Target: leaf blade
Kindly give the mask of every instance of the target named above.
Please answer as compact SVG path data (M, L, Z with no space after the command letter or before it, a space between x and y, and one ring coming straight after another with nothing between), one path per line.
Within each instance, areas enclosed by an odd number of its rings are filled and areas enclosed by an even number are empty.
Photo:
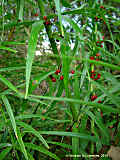
M33 60L34 60L35 50L37 45L38 35L39 32L42 26L42 21L38 22L37 22L32 25L32 30L31 32L29 41L28 46L27 58L26 63L26 91L25 98L27 98L29 86L31 73Z

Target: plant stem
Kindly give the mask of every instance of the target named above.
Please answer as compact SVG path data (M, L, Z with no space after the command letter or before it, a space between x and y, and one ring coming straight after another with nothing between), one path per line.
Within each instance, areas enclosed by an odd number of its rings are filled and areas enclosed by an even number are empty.
M47 25L44 23L45 28L50 42L52 50L55 55L59 55L59 54L54 38L52 36L51 26L49 25ZM39 9L41 13L42 17L44 17L46 15L44 5L42 0L38 0L38 3ZM59 67L60 63L59 59L56 60Z

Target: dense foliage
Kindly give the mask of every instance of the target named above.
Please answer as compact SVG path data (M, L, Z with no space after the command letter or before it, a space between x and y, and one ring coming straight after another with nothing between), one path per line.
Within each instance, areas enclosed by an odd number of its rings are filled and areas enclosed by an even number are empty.
M10 160L14 159L21 160L50 160L54 159L59 160L97 159L102 160L110 160L107 153L111 145L120 146L120 80L120 14L120 4L119 0L111 0L107 1L99 0L28 0L10 0L8 1L0 0L0 91L0 160L5 159Z

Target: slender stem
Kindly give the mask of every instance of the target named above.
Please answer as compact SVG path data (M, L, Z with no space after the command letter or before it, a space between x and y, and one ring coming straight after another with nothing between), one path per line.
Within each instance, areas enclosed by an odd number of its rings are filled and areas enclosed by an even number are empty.
M57 48L56 43L53 37L52 38L52 34L51 25L47 25L44 23L45 28L50 42L52 50L55 55L59 55L58 49ZM46 15L43 1L42 0L38 0L38 4L40 12L42 16L42 17ZM57 61L58 67L60 65L60 61L58 58Z

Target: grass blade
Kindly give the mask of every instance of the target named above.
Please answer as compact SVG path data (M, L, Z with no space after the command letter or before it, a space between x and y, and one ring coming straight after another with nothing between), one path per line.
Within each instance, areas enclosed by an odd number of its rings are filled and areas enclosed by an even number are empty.
M28 131L32 133L37 137L39 138L39 139L45 146L46 147L49 149L49 147L47 143L44 138L40 135L40 133L33 128L31 128L33 127L23 122L19 121L17 121L17 124L21 126L22 127L23 127L28 130Z
M57 145L64 148L72 149L72 146L64 143L58 142L48 141L46 142L52 144Z
M2 99L5 105L7 111L9 115L13 128L14 131L17 139L21 148L22 151L26 159L27 160L28 160L27 153L25 149L24 144L22 140L22 138L20 132L17 128L15 120L11 107L7 98L5 97L7 96L2 96Z
M109 133L107 129L107 128L104 127L104 125L101 120L96 117L92 112L88 111L86 111L86 114L90 116L92 120L93 119L97 125L100 129L103 134L106 138L107 139L105 139L108 144L109 142Z
M60 7L60 0L53 0L55 1L56 9L58 13L58 17L60 24L62 36L64 36L64 33L62 23L62 17Z
M3 46L0 46L0 50L3 49L1 50L6 50L11 52L16 53L17 51L13 49Z
M82 139L89 140L95 142L99 140L96 138L96 137L88 135L88 134L81 133L69 132L55 131L41 131L38 133L48 135L55 135L59 136L57 135L62 136L67 136L74 137L78 137Z
M36 144L29 143L25 143L25 146L28 148L39 151L40 152L45 154L46 155L47 155L52 158L56 160L60 160L56 155L47 150L40 146L34 145Z
M40 21L41 22L37 22L32 25L32 29L28 45L28 50L26 64L26 91L25 98L27 98L29 86L30 81L30 77L32 68L32 65L34 58L36 47L37 46L38 34L42 26L42 22Z
M1 75L0 76L0 80L12 90L19 94L20 95L22 95L13 84Z
M2 99L3 101L7 111L10 118L13 129L15 133L16 137L18 137L17 134L16 124L15 120L12 109L11 108L10 104L6 96L4 95L3 94Z
M24 145L21 134L19 128L17 128L18 137L17 138L19 144L21 148L21 150L23 153L26 159L27 160L28 160L28 157L27 152Z
M20 6L19 11L19 20L23 21L23 14L24 4L24 0L20 0L20 4L19 8Z
M12 147L7 147L7 148L3 150L0 154L0 160L4 160L7 154L11 151Z
M102 109L107 112L120 113L120 110L118 109L116 109L107 105L105 105L97 103L83 101L78 99L66 98L52 97L42 96L30 95L31 100L33 98L39 98L43 99L52 100L58 101L71 102L79 104L91 106ZM39 101L40 100L36 99L37 101L38 103Z

